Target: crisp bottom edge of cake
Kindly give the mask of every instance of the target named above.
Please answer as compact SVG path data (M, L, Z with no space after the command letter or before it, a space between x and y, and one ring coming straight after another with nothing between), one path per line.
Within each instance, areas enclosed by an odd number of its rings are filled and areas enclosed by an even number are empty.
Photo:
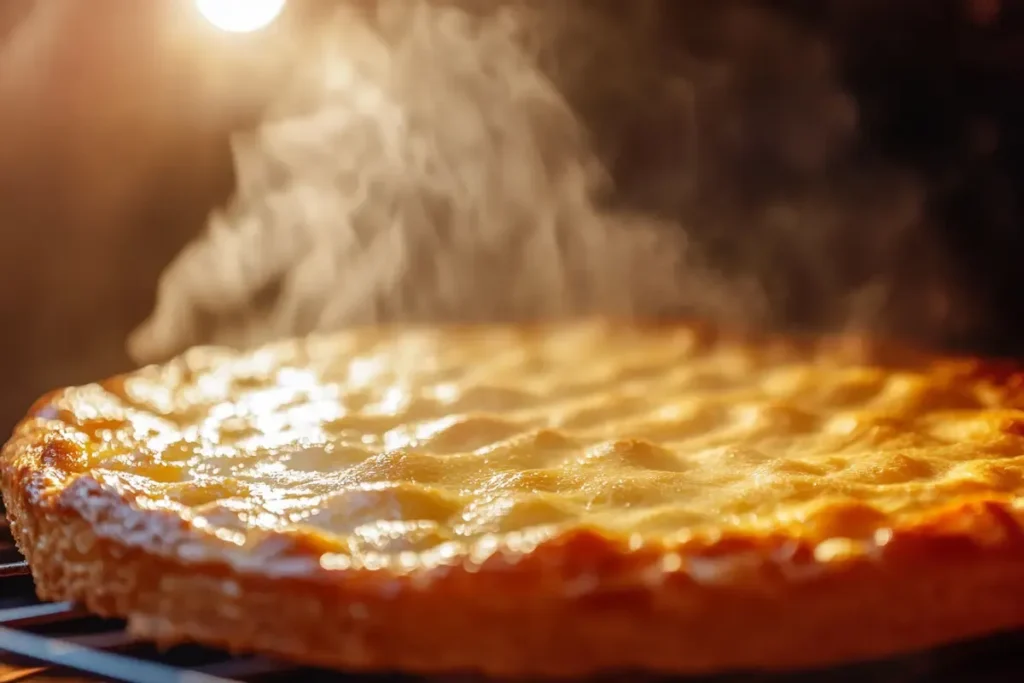
M166 645L193 642L240 652L256 652L329 668L420 673L476 672L497 677L579 677L616 670L695 674L757 669L793 670L885 657L1024 626L1024 561L1021 538L991 538L994 529L1021 534L1016 520L993 504L979 503L952 510L932 525L897 532L882 558L865 556L825 563L802 579L781 577L777 562L748 563L737 579L709 585L678 569L638 582L604 581L601 572L617 563L640 561L648 549L634 552L593 532L568 533L516 562L485 571L452 570L444 580L427 585L383 571L374 583L277 577L233 570L227 562L188 563L178 557L157 555L114 535L97 534L97 522L56 498L41 498L27 480L4 471L3 491L15 539L28 560L41 599L79 602L99 616L126 618L133 633ZM107 524L137 526L158 513L140 511L108 490L101 510ZM592 590L582 589L567 578L567 567L591 567ZM509 600L494 594L507 585ZM978 542L987 527L988 545Z

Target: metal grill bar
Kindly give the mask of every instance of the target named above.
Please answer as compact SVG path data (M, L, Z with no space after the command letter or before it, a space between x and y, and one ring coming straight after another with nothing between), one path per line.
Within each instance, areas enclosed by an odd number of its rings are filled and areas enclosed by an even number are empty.
M124 683L230 683L229 679L221 678L200 672L184 671L170 666L87 648L64 640L35 635L0 626L0 646L5 651L36 661L43 661L62 668L67 668Z
M22 561L0 564L0 579L18 576L23 576L29 574L29 569L27 563Z
M0 625L6 626L10 628L23 628L81 616L83 612L70 603L47 603L43 604L12 608L0 611Z

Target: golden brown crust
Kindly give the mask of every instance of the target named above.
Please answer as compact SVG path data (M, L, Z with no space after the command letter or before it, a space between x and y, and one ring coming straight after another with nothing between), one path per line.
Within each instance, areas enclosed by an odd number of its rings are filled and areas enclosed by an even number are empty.
M0 456L0 481L16 538L28 558L42 598L81 601L98 614L127 617L135 631L169 642L188 640L277 654L329 666L426 672L473 670L500 676L577 676L616 668L689 673L741 668L794 668L881 656L1024 625L1024 432L1020 400L1023 374L1011 364L944 358L844 342L734 341L686 326L628 330L581 324L521 333L442 330L428 335L434 341L400 352L386 332L372 331L273 347L259 359L204 348L173 364L91 387L57 392L38 402ZM651 425L587 403L559 412L563 397L543 408L555 425L533 428L526 453L508 448L499 455L515 459L552 447L564 464L535 466L533 488L503 489L517 507L498 519L504 529L471 525L479 491L448 516L463 521L462 537L431 526L436 538L424 546L410 530L398 532L375 553L345 523L300 521L282 526L223 515L229 501L267 495L253 469L234 465L214 483L179 482L183 465L170 456L188 444L192 470L226 454L215 449L196 461L194 449L211 445L198 437L168 442L152 423L157 416L183 435L212 409L196 398L174 402L209 377L234 377L232 387L205 385L211 407L226 390L237 404L254 389L254 371L318 367L315 386L324 386L324 357L428 360L461 356L487 380L475 383L439 362L425 386L444 381L492 411L432 432L423 448L455 472L469 445L516 440L507 424L530 415L494 409L515 376L528 386L522 358L511 376L486 370L492 358L554 339L580 361L574 372L544 370L561 378L560 390L605 362L611 370L593 375L589 389L633 382L659 405L679 405L693 397L672 384L738 357L746 359L728 381L758 392L729 396L757 413L711 423L740 448L801 449L808 457L722 460L677 417L673 433L654 430L682 461L698 461L720 489L692 494L716 510L685 511L694 525L667 534L657 515L679 515L678 488L698 475L672 469L658 444L622 430ZM431 506L452 502L452 481L437 477L432 460L407 443L396 450L409 457L375 460L374 477L331 481L342 491L371 491L372 478L407 483L386 498L366 497L372 519L391 520L378 505L399 503L402 519L440 519ZM616 526L591 495L582 508L564 480L549 486L559 501L536 492L578 452L601 459L591 475L610 489L611 513L635 516L636 532ZM580 444L589 422L611 420L618 436ZM820 433L847 419L857 424L853 435L823 441ZM243 456L253 450L227 438L227 424L220 422L220 444ZM696 392L710 405L724 375L720 373ZM363 435L395 428L358 414ZM324 501L308 501L286 512L323 513ZM302 461L327 478L326 459ZM337 434L356 423L332 416ZM391 412L406 422L415 411L408 406ZM136 448L133 460L117 460L127 446ZM797 482L818 486L808 500ZM768 478L768 489L751 488L757 476ZM822 470L829 458L844 460L841 467ZM343 514L363 514L346 499ZM277 387L302 382L278 376ZM813 430L799 426L813 413ZM259 416L281 415L281 405Z

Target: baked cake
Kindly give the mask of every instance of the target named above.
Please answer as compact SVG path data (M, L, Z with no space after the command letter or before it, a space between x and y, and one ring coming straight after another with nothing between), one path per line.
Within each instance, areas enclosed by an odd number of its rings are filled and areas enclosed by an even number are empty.
M730 339L693 325L635 327L582 321L553 326L369 329L282 343L250 352L198 347L176 360L97 384L58 391L37 402L1 455L2 487L14 531L43 599L80 601L97 614L127 618L133 631L164 643L191 641L353 670L474 671L497 676L581 676L612 669L688 673L741 669L791 669L883 656L1024 625L1024 375L1009 364L931 356L847 340Z

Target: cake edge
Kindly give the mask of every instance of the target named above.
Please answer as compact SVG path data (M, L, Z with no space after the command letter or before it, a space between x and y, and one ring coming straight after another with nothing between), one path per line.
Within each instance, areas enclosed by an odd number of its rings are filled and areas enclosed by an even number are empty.
M62 436L56 422L28 417L0 455L0 483L15 540L29 562L40 599L78 602L100 616L126 618L133 633L165 644L195 642L240 652L253 651L333 668L438 673L472 671L498 677L577 677L616 669L692 675L743 669L799 669L890 656L1024 626L1024 514L1008 497L983 496L934 510L886 531L884 538L853 545L829 557L817 546L792 536L735 533L668 546L649 542L641 544L583 527L569 529L525 552L499 548L478 564L457 556L444 566L406 572L349 568L287 574L250 564L242 570L221 545L173 513L141 509L127 496L88 474L67 469L78 445ZM307 539L272 534L296 558L315 559L318 548ZM186 541L207 551L201 558L180 552Z

